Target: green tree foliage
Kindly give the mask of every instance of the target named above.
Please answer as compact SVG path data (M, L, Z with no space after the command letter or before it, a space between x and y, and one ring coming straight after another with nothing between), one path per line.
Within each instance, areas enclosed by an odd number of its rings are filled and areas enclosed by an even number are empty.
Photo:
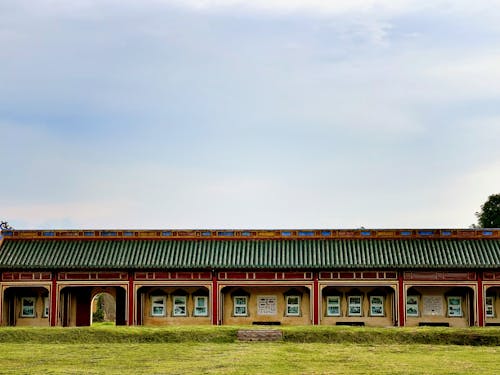
M98 294L96 302L95 300L96 305L96 309L93 313L93 322L103 322L104 320L104 301L103 294Z
M478 218L479 226L483 228L500 228L500 194L494 194L489 196L487 201L481 206L481 211L476 213L476 215Z

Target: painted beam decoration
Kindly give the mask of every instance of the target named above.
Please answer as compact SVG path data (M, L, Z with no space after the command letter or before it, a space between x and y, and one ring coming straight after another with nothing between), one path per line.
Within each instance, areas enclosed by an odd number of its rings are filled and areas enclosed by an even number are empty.
M241 240L248 239L330 239L406 239L425 238L434 239L438 238L447 239L451 238L468 239L500 239L500 229L372 229L355 229L351 230L329 229L286 230L282 229L270 230L138 230L14 230L5 222L1 222L2 235L11 239L108 239L204 239L224 240L233 239Z

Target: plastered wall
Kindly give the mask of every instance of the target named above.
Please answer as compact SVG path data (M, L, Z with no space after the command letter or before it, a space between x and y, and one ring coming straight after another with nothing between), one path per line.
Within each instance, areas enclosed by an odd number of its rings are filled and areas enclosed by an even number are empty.
M207 308L207 316L194 316L195 300L193 294L201 288L199 287L155 287L144 289L140 296L139 304L140 302L142 305L142 319L143 325L155 326L170 325L206 325L211 324L211 299L208 297ZM187 293L186 300L186 316L173 316L173 310L174 306L173 301L173 293L180 289ZM153 316L152 311L151 297L154 296L166 296L166 312L165 316ZM206 291L208 296L208 287Z
M230 325L250 325L255 323L274 322L278 322L283 325L307 325L311 324L310 303L309 289L304 287L294 287L294 289L300 292L300 303L299 316L287 316L286 311L286 301L285 294L292 289L291 287L253 287L233 288L226 288L222 294L223 302L223 324ZM248 312L247 316L234 316L234 299L231 294L238 289L243 290L249 294L248 299ZM258 302L266 298L272 301L276 300L276 306L275 313L268 314L272 308L268 308L267 314L259 314ZM259 311L262 312L262 307Z
M327 296L322 296L321 325L336 325L340 323L362 323L366 326L372 326L379 327L392 326L395 324L394 315L395 299L394 292L388 290L383 293L374 293L383 297L383 316L371 316L370 309L370 295L377 289L373 287L356 287L357 292L353 292L354 287L338 287L334 288L340 293L340 316L327 316ZM361 316L349 316L348 295L360 295L362 298L362 303Z

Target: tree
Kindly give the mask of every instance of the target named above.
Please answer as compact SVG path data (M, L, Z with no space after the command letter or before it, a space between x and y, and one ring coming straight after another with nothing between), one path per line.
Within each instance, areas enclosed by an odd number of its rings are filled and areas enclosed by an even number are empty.
M479 226L483 228L500 228L500 194L494 194L489 196L487 201L481 206L481 212L476 212L476 216L478 217Z

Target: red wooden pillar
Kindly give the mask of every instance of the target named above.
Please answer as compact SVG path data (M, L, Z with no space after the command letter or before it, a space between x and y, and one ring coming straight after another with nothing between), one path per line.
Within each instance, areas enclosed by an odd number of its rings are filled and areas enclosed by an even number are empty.
M57 300L58 296L57 289L57 274L54 272L52 275L52 281L50 297L50 326L56 326L57 324Z
M319 325L319 286L318 273L314 271L313 284L313 325Z
M398 302L399 322L399 326L401 327L405 326L405 313L406 311L404 302L405 296L404 281L403 272L400 272L398 276Z
M128 279L128 325L130 326L134 325L134 311L135 303L134 278L134 274L133 272L129 272Z
M484 325L485 313L484 303L483 292L484 294L483 287L483 281L482 272L478 272L477 281L477 293L478 315L478 323L479 327L483 327Z
M219 325L219 318L218 320L219 312L219 301L218 282L217 275L215 271L213 271L212 276L212 299L211 297L212 305L212 324L215 325Z

